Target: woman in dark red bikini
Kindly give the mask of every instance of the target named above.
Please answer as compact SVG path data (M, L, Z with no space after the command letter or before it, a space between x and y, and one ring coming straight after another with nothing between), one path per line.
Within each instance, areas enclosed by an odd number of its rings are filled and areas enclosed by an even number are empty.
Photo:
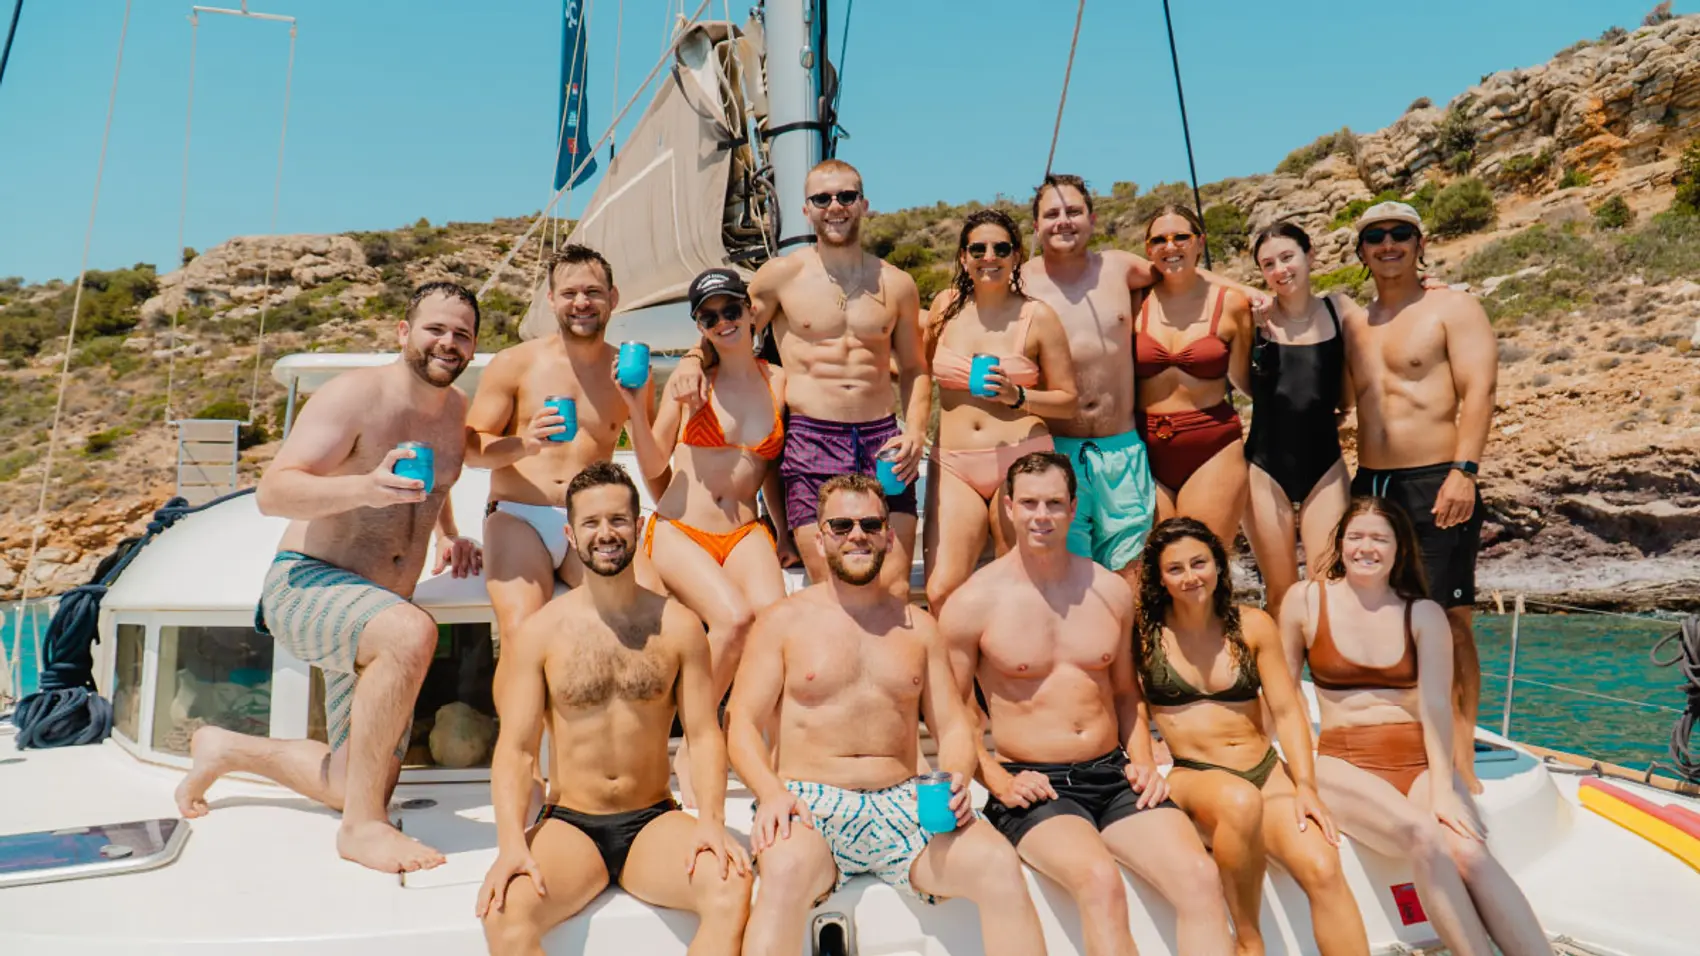
M1247 473L1240 420L1227 396L1229 378L1243 391L1248 391L1252 332L1251 306L1241 293L1200 274L1197 267L1205 242L1203 224L1189 207L1170 205L1159 210L1146 227L1146 255L1162 277L1141 306L1135 327L1135 352L1140 428L1157 486L1158 520L1183 514L1198 519L1230 546L1238 531L1247 496Z
M1414 531L1402 512L1380 498L1352 499L1334 535L1332 563L1324 579L1295 584L1283 604L1280 629L1294 675L1308 659L1321 717L1316 774L1320 793L1342 831L1379 854L1410 860L1425 911L1441 940L1456 954L1492 954L1494 945L1508 956L1552 953L1529 903L1503 866L1489 853L1481 814L1453 772L1451 691L1452 637L1445 610L1429 599Z
M692 316L704 338L714 345L715 364L703 373L709 384L709 400L693 410L678 401L661 402L651 426L640 390L619 389L632 412L630 435L644 478L655 479L672 467L670 480L644 530L644 547L666 587L706 623L717 700L728 690L738 663L738 651L757 612L786 596L773 538L757 517L756 496L784 445L784 371L757 359L753 351L753 319L743 279L729 269L703 272L691 285ZM682 757L674 762L689 806L688 764Z

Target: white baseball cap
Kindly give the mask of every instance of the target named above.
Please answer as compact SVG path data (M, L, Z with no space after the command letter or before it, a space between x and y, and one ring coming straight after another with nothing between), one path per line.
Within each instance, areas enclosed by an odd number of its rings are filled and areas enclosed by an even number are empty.
M1357 220L1354 227L1355 231L1360 232L1373 223L1382 222L1402 222L1410 224L1421 230L1423 223L1421 216L1410 204L1397 201L1385 201L1376 204L1367 209Z

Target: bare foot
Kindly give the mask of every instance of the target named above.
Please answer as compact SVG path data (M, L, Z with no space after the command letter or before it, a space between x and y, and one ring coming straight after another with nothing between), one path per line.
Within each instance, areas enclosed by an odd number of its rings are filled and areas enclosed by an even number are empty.
M691 778L688 746L682 742L675 754L673 768L679 784L681 803L685 809L696 809L697 805Z
M209 724L198 729L191 738L190 751L194 766L175 790L175 801L180 813L187 818L198 818L210 812L204 795L208 788L226 771L231 746L238 734Z
M344 822L337 835L337 848L340 855L345 859L381 872L406 872L434 868L446 861L438 851L407 836L384 820L357 823Z
M1472 760L1467 765L1456 768L1459 779L1472 795L1479 795L1484 792L1484 786L1476 774Z

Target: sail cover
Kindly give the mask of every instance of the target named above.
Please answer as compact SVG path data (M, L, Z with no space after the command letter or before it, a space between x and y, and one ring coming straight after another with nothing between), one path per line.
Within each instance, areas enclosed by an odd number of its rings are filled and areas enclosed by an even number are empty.
M761 169L760 151L750 148L747 131L766 119L746 104L766 105L760 73L760 27L753 22L740 29L722 21L692 25L679 42L672 68L646 111L611 163L567 240L601 250L615 270L623 312L684 299L689 282L703 269L728 265L751 270L768 256L768 217L761 211L771 190ZM520 333L526 339L553 333L557 325L545 298L545 277L541 277Z

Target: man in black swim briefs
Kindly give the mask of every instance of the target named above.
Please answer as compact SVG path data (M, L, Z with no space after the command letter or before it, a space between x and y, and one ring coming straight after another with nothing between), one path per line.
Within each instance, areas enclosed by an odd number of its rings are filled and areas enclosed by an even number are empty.
M540 953L542 937L613 884L651 905L693 910L701 918L690 952L734 956L741 948L752 882L747 853L723 825L726 762L702 621L681 604L638 583L632 567L638 534L638 491L622 468L600 461L582 469L566 489L569 543L587 571L584 583L531 615L503 648L508 675L495 692L501 726L491 771L499 853L478 895L477 909L491 953ZM677 709L689 745L699 810L695 817L678 809L669 790L668 735ZM542 813L529 829L525 818L544 718L551 735L549 790Z
M1127 865L1176 907L1178 951L1189 954L1226 954L1234 950L1218 872L1188 816L1167 799L1167 784L1157 770L1132 654L1133 590L1120 576L1068 550L1069 527L1077 506L1076 480L1068 456L1038 451L1015 461L1005 477L1006 514L1016 530L1014 548L973 575L946 604L938 625L950 651L953 674L971 708L976 681L984 694L997 758L980 749L980 776L990 794L985 817L1013 843L1024 862L1067 888L1079 906L1087 953L1129 954L1135 951L1119 864Z
M1375 280L1376 298L1365 313L1346 317L1347 364L1356 394L1359 468L1352 482L1351 494L1382 496L1405 511L1417 533L1431 597L1446 608L1454 636L1455 755L1462 778L1474 793L1482 790L1473 767L1473 735L1479 706L1480 666L1472 629L1476 560L1484 512L1476 480L1494 409L1497 369L1497 343L1485 311L1473 296L1445 289L1424 289L1419 272L1424 246L1421 216L1406 203L1386 202L1370 207L1357 222L1358 254Z

